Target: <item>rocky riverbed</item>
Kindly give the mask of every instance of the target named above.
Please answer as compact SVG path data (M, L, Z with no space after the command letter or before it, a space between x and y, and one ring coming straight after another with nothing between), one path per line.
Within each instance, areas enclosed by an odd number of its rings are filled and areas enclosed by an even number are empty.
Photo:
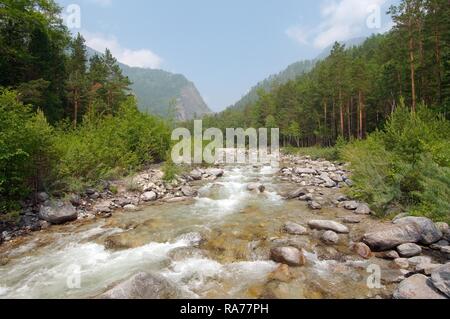
M347 165L303 157L283 156L281 168L274 168L267 165L199 168L180 176L172 183L163 183L161 170L154 168L129 179L105 184L103 189L89 189L82 195L52 201L46 193L39 194L39 206L25 206L22 229L1 234L5 242L0 248L0 298L259 298L437 298L449 298L450 254L448 225L405 215L382 221L373 217L369 205L349 198L347 190L353 185ZM79 274L79 285L74 288L67 283Z

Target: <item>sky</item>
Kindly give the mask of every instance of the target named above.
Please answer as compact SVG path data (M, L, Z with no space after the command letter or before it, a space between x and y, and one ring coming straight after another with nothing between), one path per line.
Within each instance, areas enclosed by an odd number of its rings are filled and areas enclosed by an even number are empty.
M400 0L172 0L57 0L63 9L63 14L72 33L80 32L86 39L89 46L102 52L107 46L120 62L133 66L162 69L170 72L183 74L196 85L205 101L214 112L222 110L238 101L250 88L268 76L281 71L293 62L314 58L335 41L343 41L376 33L383 33L391 28L392 22L386 13L390 5Z

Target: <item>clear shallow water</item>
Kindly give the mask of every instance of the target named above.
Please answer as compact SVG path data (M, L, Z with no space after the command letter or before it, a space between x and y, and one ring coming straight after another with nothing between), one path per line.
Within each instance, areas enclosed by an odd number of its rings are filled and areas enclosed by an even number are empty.
M307 252L308 266L292 270L294 279L288 283L272 282L269 275L279 266L267 258L273 240L290 238L280 232L281 226L287 221L302 223L315 217L300 201L285 202L279 194L284 185L277 179L277 169L266 166L259 168L247 167L229 168L220 180L202 185L198 198L186 203L158 204L133 213L116 213L111 219L95 221L89 224L75 224L52 228L51 232L35 234L22 245L2 254L10 261L0 268L0 298L89 298L97 296L113 285L141 271L156 272L171 280L190 298L339 298L366 297L370 294L365 284L364 272L347 266L341 262L320 260L316 254L317 240L313 237L294 238L302 241ZM266 185L266 193L260 194L247 191L247 184L256 180ZM186 233L199 232L206 240L198 248ZM80 287L73 287L74 278L80 278Z

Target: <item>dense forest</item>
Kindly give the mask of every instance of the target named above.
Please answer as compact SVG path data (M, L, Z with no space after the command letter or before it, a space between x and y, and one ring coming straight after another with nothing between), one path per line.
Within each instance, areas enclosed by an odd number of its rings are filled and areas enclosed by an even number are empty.
M221 113L204 118L204 127L217 127L223 129L230 127L280 127L281 143L289 152L295 147L319 146L323 149L294 150L306 154L316 153L332 159L344 160L351 163L355 185L352 189L353 196L369 202L374 210L382 216L397 211L406 211L440 220L449 221L450 210L450 70L450 6L447 0L402 0L398 6L392 6L389 11L395 25L387 34L372 36L360 46L346 49L344 45L335 43L329 56L316 63L312 71L270 90L259 89L257 100L239 108L230 108Z
M14 222L18 217L21 201L37 191L45 191L54 194L80 190L88 185L94 185L102 179L125 174L153 161L163 160L169 147L170 137L169 128L163 120L139 112L136 101L130 90L130 80L123 75L118 63L109 50L101 55L95 55L88 59L84 38L80 34L73 39L60 17L61 10L53 0L1 0L0 5L0 223Z
M361 46L348 49L336 42L329 57L317 63L312 71L270 91L260 89L258 100L241 108L230 108L222 113L206 118L207 126L223 128L230 127L279 127L284 145L307 146L320 144L326 146L333 145L339 136L349 139L366 137L367 133L381 127L399 104L401 97L414 111L420 103L449 117L450 105L450 76L449 72L450 54L449 44L450 38L450 7L447 0L419 0L415 1L403 1L399 6L389 9L396 26L389 33L382 35L374 35Z

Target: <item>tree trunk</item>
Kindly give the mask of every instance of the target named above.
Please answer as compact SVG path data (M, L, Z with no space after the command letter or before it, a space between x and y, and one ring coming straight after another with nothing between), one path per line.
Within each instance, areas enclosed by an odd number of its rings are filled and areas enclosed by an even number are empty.
M339 91L339 102L340 120L340 134L343 138L344 136L344 115L342 101L342 93L340 89Z
M411 109L414 114L416 111L416 96L415 75L415 68L414 64L415 60L414 55L414 41L412 27L412 18L410 18L409 21L409 51L411 78L411 84L412 104Z

